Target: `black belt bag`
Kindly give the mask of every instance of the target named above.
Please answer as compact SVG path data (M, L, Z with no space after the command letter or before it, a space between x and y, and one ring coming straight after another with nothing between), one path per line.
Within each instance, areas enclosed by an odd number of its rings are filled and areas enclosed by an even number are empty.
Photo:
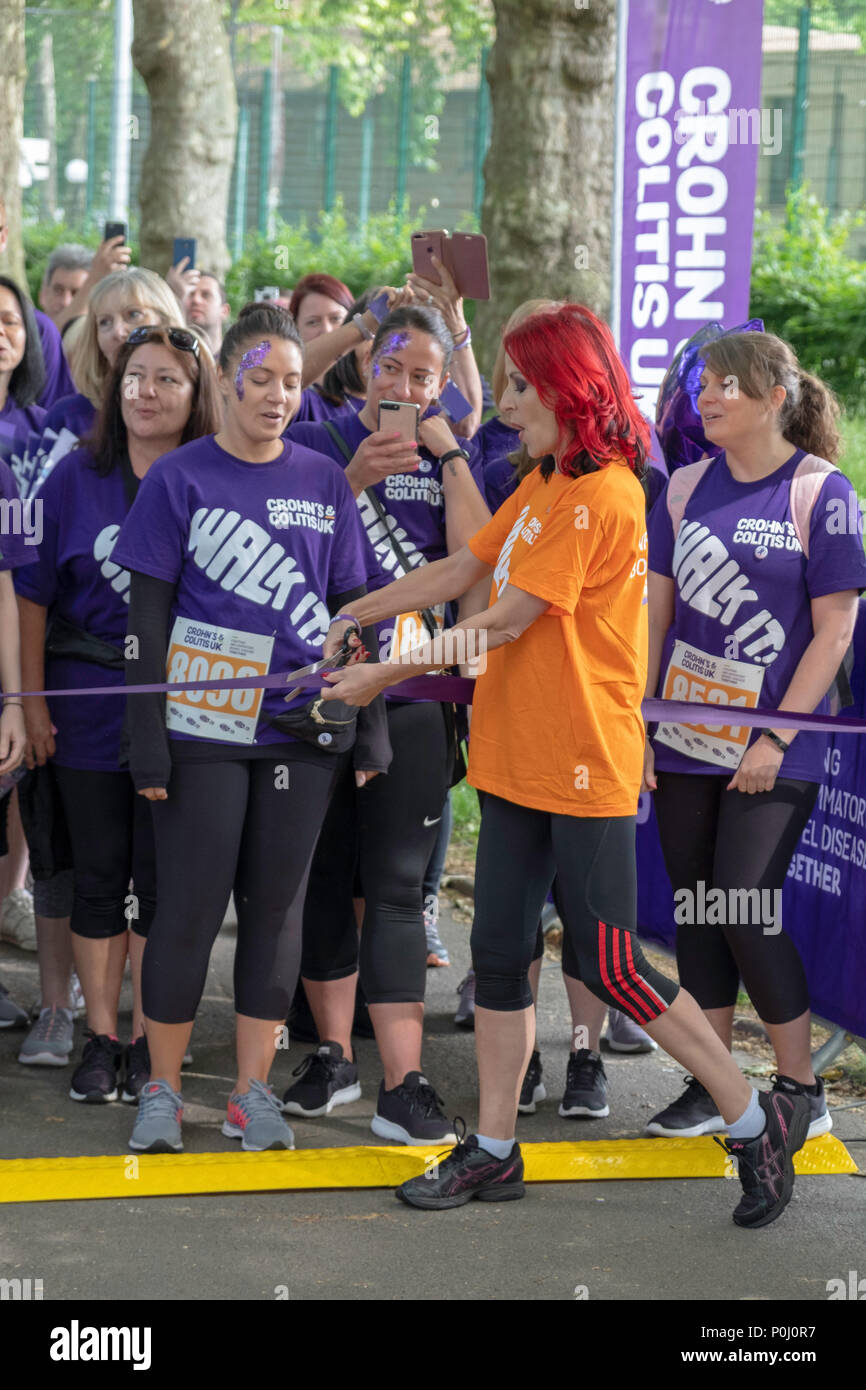
M57 615L52 618L46 635L45 654L50 657L72 658L95 664L108 669L122 671L126 668L123 650L89 633L84 629Z
M350 706L338 699L325 702L320 695L303 707L271 718L269 722L280 731L318 747L324 751L337 754L349 751L355 743L358 708Z

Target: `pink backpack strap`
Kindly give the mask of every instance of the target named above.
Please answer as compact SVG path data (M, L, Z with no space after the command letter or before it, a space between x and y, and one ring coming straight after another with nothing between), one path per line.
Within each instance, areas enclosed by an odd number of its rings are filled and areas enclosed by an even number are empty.
M674 536L676 538L689 499L712 461L708 456L693 463L676 469L669 480L667 495L667 506L672 524Z
M804 555L808 559L811 514L828 474L839 471L835 465L824 459L807 453L798 465L790 482L790 507L793 525Z

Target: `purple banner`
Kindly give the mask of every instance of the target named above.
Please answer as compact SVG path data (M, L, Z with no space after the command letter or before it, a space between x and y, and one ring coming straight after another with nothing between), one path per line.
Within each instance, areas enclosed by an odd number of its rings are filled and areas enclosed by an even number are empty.
M763 0L623 0L618 71L619 160L615 215L613 322L620 350L644 413L654 419L656 397L665 372L679 346L709 320L731 326L747 319L758 154L779 154L782 112L760 110Z

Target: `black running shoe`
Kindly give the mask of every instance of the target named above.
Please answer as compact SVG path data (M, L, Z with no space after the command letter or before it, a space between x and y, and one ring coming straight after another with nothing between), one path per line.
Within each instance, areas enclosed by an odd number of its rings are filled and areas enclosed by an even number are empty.
M606 1074L600 1054L592 1050L583 1048L571 1053L568 1060L565 1092L558 1112L561 1117L584 1118L603 1118L609 1115Z
M334 1107L358 1100L361 1096L357 1064L344 1058L342 1046L332 1040L322 1044L315 1053L310 1053L292 1073L300 1079L286 1091L282 1103L282 1111L307 1117L316 1117L329 1114Z
M688 1137L723 1132L727 1127L714 1100L706 1089L694 1076L686 1075L686 1090L679 1098L653 1117L645 1128L645 1134L652 1136L673 1137Z
M118 1100L118 1076L123 1053L122 1044L106 1035L97 1035L89 1029L84 1033L87 1040L83 1050L82 1059L72 1077L69 1095L74 1100L95 1105Z
M817 1092L790 1077L773 1073L773 1090L802 1095L807 1099L810 1109L810 1121L807 1139L815 1138L830 1131L834 1124L827 1105L823 1078L817 1077Z
M384 1080L380 1086L376 1112L371 1122L372 1131L380 1137L409 1145L456 1142L456 1135L446 1119L441 1107L443 1102L423 1075L416 1070L406 1074L402 1083L390 1091L385 1090Z
M546 1098L546 1091L542 1081L542 1065L539 1051L534 1049L523 1080L517 1111L521 1114L534 1114L536 1110L536 1103Z
M766 1128L758 1138L749 1141L714 1138L737 1161L738 1172L744 1195L733 1214L734 1223L744 1227L762 1227L774 1221L786 1207L792 1194L794 1183L793 1157L805 1141L809 1125L810 1110L806 1096L774 1090L757 1096L766 1117Z
M143 1087L150 1079L151 1063L146 1036L142 1035L126 1047L124 1053L124 1064L125 1076L121 1098L124 1103L137 1104Z
M465 1138L465 1125L459 1142L442 1160L428 1167L425 1173L402 1184L396 1191L397 1198L410 1206L425 1209L444 1209L462 1206L474 1198L487 1202L509 1201L525 1197L524 1167L519 1145L515 1142L508 1158L501 1161L479 1146L475 1134Z

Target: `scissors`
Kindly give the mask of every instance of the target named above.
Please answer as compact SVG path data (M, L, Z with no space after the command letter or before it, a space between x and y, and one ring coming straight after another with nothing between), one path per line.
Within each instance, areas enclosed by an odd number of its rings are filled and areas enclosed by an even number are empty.
M356 631L353 627L347 631L340 649L335 655L321 658L315 662L286 675L286 683L321 672L341 669L359 648L349 645L349 638ZM289 702L302 692L302 687L294 687L284 697L284 701Z

